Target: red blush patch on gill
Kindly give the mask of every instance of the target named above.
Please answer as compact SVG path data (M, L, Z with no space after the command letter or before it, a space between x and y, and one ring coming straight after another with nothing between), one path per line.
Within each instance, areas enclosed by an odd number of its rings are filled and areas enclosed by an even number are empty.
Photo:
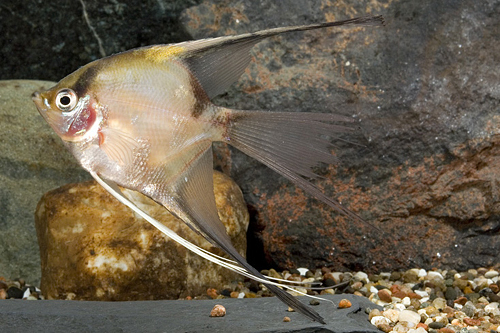
M67 135L75 136L79 134L83 134L90 129L96 120L96 110L92 107L90 102L75 118L71 124L68 130Z

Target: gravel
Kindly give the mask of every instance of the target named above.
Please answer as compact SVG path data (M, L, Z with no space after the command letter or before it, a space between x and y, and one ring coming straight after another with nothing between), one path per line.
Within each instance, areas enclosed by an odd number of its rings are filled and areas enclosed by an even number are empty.
M322 289L307 289L299 286L296 290L313 295L338 294L352 294L366 297L372 302L383 307L383 311L376 309L369 311L369 321L383 332L408 333L477 333L484 332L493 333L500 332L500 286L499 267L470 269L465 272L437 269L428 271L418 268L397 272L382 272L378 274L368 274L364 272L333 272L327 267L314 270L302 268L279 272L273 269L261 271L265 275L290 281L300 281L308 286L321 286ZM210 287L205 295L192 295L185 299L251 298L273 296L264 286L249 280L242 282L236 282L219 291ZM10 280L0 277L0 298L20 298L28 300L44 300L39 289L26 283L22 280ZM311 303L317 304L318 300L314 299Z

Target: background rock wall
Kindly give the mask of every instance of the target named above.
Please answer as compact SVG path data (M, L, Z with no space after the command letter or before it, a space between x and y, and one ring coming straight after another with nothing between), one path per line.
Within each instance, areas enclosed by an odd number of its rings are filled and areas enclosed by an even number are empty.
M192 2L110 2L85 2L90 24L95 30L106 54L148 44L183 40L188 35L196 38L254 31L265 28L342 19L367 14L383 14L387 22L386 28L332 29L289 34L264 41L252 49L253 61L237 84L216 99L216 103L243 109L283 110L335 112L355 117L358 121L359 133L343 138L351 142L338 141L335 153L342 160L338 166L321 166L316 171L326 178L316 182L327 194L338 199L374 226L355 223L335 213L262 165L230 147L218 144L217 167L234 178L242 188L251 211L248 255L250 262L259 267L275 267L331 265L335 269L379 271L418 266L463 269L497 263L500 250L499 191L498 187L500 71L499 67L500 1L446 0L407 0L363 1L235 0ZM84 17L80 1L67 4L5 1L0 6L0 28L5 37L0 42L0 79L26 78L58 80L80 66L101 56L98 41ZM33 261L30 270L37 265L34 250L9 247L0 242L1 264L25 266L20 259ZM20 222L2 216L0 234L4 239L17 237L12 225L22 225L35 240L32 213L27 211ZM19 203L10 189L1 204L13 211ZM24 274L26 269L5 268L4 274ZM12 172L7 161L1 174ZM3 129L9 120L3 116Z

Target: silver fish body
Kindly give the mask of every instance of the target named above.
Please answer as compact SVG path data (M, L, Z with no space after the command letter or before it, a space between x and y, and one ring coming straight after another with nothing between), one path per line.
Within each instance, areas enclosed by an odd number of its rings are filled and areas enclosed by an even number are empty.
M213 105L210 100L236 81L250 61L249 49L262 39L285 32L298 31L353 24L377 25L384 21L379 16L305 26L272 29L250 34L215 38L169 45L153 46L131 50L92 62L74 72L47 91L33 94L33 99L40 113L62 139L67 147L86 170L113 183L143 193L161 204L210 241L224 250L254 277L264 279L233 247L218 216L213 193L212 172L212 142L217 141L227 142L275 170L308 192L342 213L359 220L358 216L324 194L303 177L315 178L311 168L319 162L333 163L337 159L330 153L331 143L323 137L352 129L331 123L336 121L349 122L351 118L330 114L247 111L233 110ZM324 323L323 318L283 290L270 283L266 286L288 305L316 321Z

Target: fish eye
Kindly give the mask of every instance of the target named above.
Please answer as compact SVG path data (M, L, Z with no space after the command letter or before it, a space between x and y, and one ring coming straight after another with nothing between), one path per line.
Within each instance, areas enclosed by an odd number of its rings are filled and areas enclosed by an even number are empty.
M78 99L78 98L76 94L73 90L69 89L61 89L57 94L55 102L58 109L59 109L64 112L71 111L76 106Z

